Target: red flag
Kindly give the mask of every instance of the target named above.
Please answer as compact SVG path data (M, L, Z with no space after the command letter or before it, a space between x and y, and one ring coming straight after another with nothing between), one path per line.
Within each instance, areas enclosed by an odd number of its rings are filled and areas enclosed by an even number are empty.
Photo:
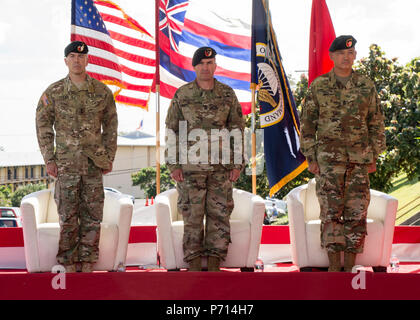
M309 61L308 84L310 85L313 80L317 77L330 71L333 67L333 63L329 57L329 48L333 40L336 38L334 29L328 9L325 0L313 0L312 4L309 51Z

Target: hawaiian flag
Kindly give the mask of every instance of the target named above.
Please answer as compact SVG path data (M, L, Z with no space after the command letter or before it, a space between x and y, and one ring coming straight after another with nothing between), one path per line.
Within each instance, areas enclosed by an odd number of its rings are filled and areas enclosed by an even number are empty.
M272 24L267 0L253 0L252 39L252 82L258 91L257 99L260 107L260 123L264 131L264 149L267 173L270 189L270 196L272 196L286 184L298 175L308 166L304 156L301 152L299 143L300 127L298 114L295 103L286 74L283 68L275 34Z
M248 114L251 108L250 75L251 66L250 62L251 56L251 13L248 1L238 0L230 0L228 4L237 3L238 12L228 12L224 6L221 0L206 1L198 0L160 0L159 10L160 82L160 95L171 99L179 87L195 79L195 73L191 63L194 52L201 46L210 46L217 51L216 62L218 66L215 73L215 78L233 88L242 106L244 114Z
M109 85L116 85L119 89L114 94L116 102L129 105L141 107L147 109L151 88L156 70L155 49L155 40L144 28L113 2L106 0L72 0L72 9L71 22L72 26L71 37L72 41L78 40L86 43L89 48L89 64L86 69L90 76Z

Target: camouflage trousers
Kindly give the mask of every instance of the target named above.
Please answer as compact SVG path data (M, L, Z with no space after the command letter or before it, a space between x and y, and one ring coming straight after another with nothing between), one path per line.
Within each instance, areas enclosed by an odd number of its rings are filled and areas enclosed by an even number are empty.
M229 178L229 171L223 168L215 171L205 172L184 172L184 182L177 183L178 199L178 211L182 214L184 223L183 247L184 255L184 261L188 262L199 256L216 256L224 260L227 254L229 243L231 242L230 231L230 216L233 209L232 184ZM206 222L204 227L204 217Z
M57 206L59 218L60 230L59 250L57 256L57 262L63 265L67 265L79 262L89 262L93 263L98 260L99 250L100 226L103 216L104 196L102 171L89 160L88 171L86 175L59 173L55 186L55 199Z
M370 200L370 184L367 170L368 166L364 164L348 163L322 163L318 163L320 170L320 174L316 176L316 191L320 206L321 232L321 246L331 252L344 251L356 253L363 252L364 241L367 233L367 211Z

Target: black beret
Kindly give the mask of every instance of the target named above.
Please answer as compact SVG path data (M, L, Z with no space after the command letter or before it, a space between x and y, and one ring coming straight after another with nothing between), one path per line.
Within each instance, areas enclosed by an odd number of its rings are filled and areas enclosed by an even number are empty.
M84 42L80 41L73 41L65 48L64 52L66 57L72 52L86 54L88 53L88 47Z
M357 41L353 36L349 35L344 35L337 37L332 43L329 49L330 52L334 52L338 50L340 50L354 48Z
M208 59L213 58L215 57L217 53L216 52L213 48L209 47L202 47L198 49L194 53L192 61L192 66L197 66L195 65L199 64L202 59Z

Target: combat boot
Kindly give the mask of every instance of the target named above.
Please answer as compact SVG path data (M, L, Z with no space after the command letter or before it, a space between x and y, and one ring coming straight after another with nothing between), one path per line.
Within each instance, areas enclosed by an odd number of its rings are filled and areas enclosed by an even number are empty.
M65 272L68 273L75 273L76 271L76 265L74 264L70 264L72 265L66 265L65 268Z
M218 257L213 256L209 256L208 259L208 271L215 272L219 272L220 270L220 258Z
M81 271L85 273L89 273L93 271L93 264L91 263L86 262L82 262L82 266Z
M356 254L357 253L349 252L344 252L344 271L347 272L352 272L352 270L355 264Z
M341 270L341 251L337 251L339 252L328 252L329 265L328 272L340 272Z
M194 258L193 260L189 261L189 271L202 271L201 256Z

